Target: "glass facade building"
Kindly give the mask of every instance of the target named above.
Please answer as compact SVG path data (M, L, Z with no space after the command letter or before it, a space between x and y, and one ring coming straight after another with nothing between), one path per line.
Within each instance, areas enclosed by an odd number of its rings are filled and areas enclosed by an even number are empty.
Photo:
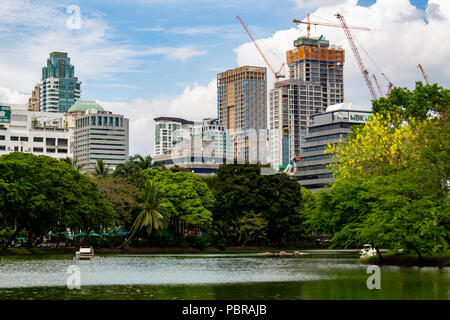
M80 99L81 95L81 83L75 75L74 66L70 64L70 59L66 53L62 52L52 52L47 60L47 66L42 68L42 79L40 85L40 111L45 112L54 112L63 113L67 112L74 103Z

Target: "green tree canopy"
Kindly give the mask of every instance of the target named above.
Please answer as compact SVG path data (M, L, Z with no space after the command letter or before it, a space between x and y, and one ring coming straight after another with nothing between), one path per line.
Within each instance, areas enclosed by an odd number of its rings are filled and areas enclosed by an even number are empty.
M75 168L63 161L59 161L50 157L15 152L0 157L0 214L1 224L13 227L16 231L25 229L29 236L29 241L35 236L41 236L51 231L59 231L60 228L71 227L88 231L108 226L112 223L112 208L98 191L98 187L95 181L90 177L80 174Z
M213 207L215 199L208 187L206 183L202 181L199 177L192 173L185 171L174 172L170 170L147 169L142 172L142 176L156 183L160 192L170 203L169 209L172 216L180 221L200 226L207 226L211 225L212 219L212 215L211 210Z

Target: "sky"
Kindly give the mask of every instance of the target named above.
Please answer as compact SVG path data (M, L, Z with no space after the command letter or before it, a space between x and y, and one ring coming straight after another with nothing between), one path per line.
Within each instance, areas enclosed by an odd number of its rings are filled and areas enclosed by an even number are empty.
M396 86L413 88L416 81L424 81L417 68L418 63L422 64L431 81L448 88L450 84L450 0L220 0L93 0L87 1L67 0L0 0L0 102L25 103L35 84L40 81L42 69L51 51L68 52L77 77L82 81L82 100L97 100L107 110L122 114L130 119L130 153L153 154L154 117L172 116L195 120L217 116L216 87L217 73L243 65L267 66L236 17L238 14L248 26L276 71L285 61L285 51L293 48L293 41L306 33L306 26L296 26L291 19L304 20L307 13L311 13L311 20L332 23L340 23L334 15L339 11L350 25L369 27L370 31L351 30L369 74L376 74L384 92L388 87L382 73ZM311 36L323 36L335 45L342 46L346 51L344 73L345 101L364 106L370 106L370 95L342 29L326 27L312 27ZM268 90L273 89L274 78L268 68ZM77 21L77 9L81 15Z

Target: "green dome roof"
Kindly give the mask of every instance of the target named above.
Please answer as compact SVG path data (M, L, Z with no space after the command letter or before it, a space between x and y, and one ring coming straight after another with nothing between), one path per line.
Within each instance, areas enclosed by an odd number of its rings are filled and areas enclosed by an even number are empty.
M78 101L71 106L67 112L71 112L84 111L91 109L95 109L98 111L106 111L101 106L94 101Z

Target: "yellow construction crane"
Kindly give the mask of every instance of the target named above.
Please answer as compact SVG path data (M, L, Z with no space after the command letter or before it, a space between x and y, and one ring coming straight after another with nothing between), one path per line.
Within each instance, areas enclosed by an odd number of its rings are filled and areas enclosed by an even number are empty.
M306 21L301 21L297 19L293 19L293 22L297 24L306 24L307 26L307 37L310 38L310 35L311 25L316 25L327 26L332 27L343 28L343 26L339 24L328 23L322 22L316 22L310 21L310 15L308 12L307 16ZM347 28L354 29L370 31L370 29L365 27L353 26L347 26Z
M238 19L246 31L255 46L263 58L275 77L276 82L279 78L283 78L287 77L283 74L281 74L281 70L282 70L285 64L284 61L282 64L279 70L280 71L275 71L258 44L255 40L248 28L239 16L235 17Z
M424 71L424 70L421 64L417 64L419 65L417 66L419 69L424 79L429 86L430 83L428 77Z

